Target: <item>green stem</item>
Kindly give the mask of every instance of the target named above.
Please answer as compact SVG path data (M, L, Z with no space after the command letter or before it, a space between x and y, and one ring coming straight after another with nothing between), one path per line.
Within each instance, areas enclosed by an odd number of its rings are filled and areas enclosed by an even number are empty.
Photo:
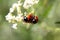
M32 40L31 35L31 30L32 26L29 26L29 29L26 29L27 33L28 33L27 36L27 40Z

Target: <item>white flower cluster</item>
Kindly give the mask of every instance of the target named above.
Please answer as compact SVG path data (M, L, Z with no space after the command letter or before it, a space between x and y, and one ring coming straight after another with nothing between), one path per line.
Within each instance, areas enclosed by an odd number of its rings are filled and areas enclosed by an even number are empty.
M21 18L22 14L20 8L20 7L22 4L19 0L18 3L14 3L10 9L8 15L5 16L7 21L10 22L12 22L12 20L20 21L18 20ZM15 9L17 9L17 16L13 15L12 15Z
M23 7L26 9L27 9L35 4L36 4L40 1L38 0L25 0Z
M9 11L9 13L5 16L7 21L10 23L14 23L13 24L12 28L17 29L16 25L17 27L17 22L19 22L23 19L22 18L23 13L21 11L21 7L22 5L24 9L27 9L35 4L36 4L40 1L38 0L26 0L22 3L21 4L21 0L17 1L19 2L13 4ZM13 15L13 13L16 9L17 11L17 16ZM15 23L15 21L16 21L16 22Z

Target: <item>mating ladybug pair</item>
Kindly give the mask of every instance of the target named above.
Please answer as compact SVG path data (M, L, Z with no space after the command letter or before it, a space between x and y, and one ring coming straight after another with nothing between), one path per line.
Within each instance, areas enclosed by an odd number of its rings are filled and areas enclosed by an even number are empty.
M31 23L36 24L38 21L38 17L32 14L30 14L28 15L23 17L23 21L27 23Z

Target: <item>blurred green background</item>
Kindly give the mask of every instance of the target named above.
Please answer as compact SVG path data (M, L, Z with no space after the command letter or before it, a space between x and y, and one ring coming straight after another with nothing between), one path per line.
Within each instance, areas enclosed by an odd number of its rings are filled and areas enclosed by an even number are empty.
M27 29L26 28L27 25L23 25L21 22L18 26L18 29L16 30L11 28L11 24L6 21L5 16L8 14L9 10L10 6L11 7L13 3L17 2L17 0L0 0L0 40L60 40L60 23L56 23L56 22L60 22L60 0L40 0L38 4L39 5L36 5L34 6L36 14L39 18L39 22L36 24L30 24L29 27L31 28Z

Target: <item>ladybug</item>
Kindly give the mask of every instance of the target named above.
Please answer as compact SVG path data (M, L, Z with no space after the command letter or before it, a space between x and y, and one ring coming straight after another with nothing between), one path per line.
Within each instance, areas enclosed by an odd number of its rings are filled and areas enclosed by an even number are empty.
M36 24L38 21L38 17L33 15L34 14L28 14L28 15L23 17L23 21L27 23L31 23Z
M34 15L32 14L28 14L27 16L29 24L30 23L32 23L33 18L34 20Z
M38 21L38 17L36 15L32 21L33 24L36 24Z
M24 15L23 20L24 22L28 22L28 18L25 16Z

